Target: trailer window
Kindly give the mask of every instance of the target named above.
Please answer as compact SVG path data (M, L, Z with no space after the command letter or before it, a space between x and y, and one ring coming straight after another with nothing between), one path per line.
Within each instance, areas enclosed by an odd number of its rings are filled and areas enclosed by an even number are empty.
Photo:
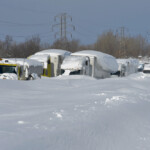
M86 61L85 63L86 67L88 65L88 61Z
M81 71L82 70L76 70L78 71L74 71L70 72L70 75L80 75Z
M150 70L144 70L143 73L150 73Z
M61 76L65 71L66 70L61 69Z
M15 73L16 74L15 68L17 67L15 66L9 66L1 65L0 67L0 71L1 75L3 73Z

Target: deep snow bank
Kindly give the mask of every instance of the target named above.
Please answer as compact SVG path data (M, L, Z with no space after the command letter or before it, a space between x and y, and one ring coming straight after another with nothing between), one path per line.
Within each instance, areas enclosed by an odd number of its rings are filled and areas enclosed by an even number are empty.
M98 80L88 77L78 76L64 77L60 76L56 78L43 78L42 80L28 81L20 81L0 80L0 145L2 150L52 150L121 150L150 150L150 89L150 76L140 73L124 78L113 78Z

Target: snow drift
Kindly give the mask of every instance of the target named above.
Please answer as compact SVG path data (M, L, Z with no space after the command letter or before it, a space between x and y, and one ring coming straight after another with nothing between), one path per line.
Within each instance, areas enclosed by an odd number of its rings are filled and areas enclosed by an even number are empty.
M44 78L41 80L37 80L26 82L7 80L0 80L0 144L1 150L61 150L111 150L150 150L150 89L150 75L148 74L139 73L123 78L112 78L101 80L97 80L93 78L82 76L60 76L56 78Z

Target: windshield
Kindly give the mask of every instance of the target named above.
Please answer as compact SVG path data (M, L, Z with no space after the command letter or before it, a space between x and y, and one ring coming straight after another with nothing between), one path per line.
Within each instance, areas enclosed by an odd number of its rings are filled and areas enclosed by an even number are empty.
M0 74L5 73L15 73L16 74L15 68L17 67L15 66L10 66L4 65L0 65Z

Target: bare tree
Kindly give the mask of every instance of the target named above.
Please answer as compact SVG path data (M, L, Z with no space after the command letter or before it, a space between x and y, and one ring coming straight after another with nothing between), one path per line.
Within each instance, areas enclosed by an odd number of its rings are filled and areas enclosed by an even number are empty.
M79 50L79 45L80 47L79 42L79 40L73 40L69 41L66 39L58 39L60 40L56 40L52 45L51 48L60 49L68 50L69 51L74 52Z
M150 57L150 44L144 37L140 35L133 37L125 36L120 42L120 38L112 31L110 30L106 32L105 32L97 38L97 40L94 44L86 45L81 45L79 40L74 39L70 41L66 39L61 39L57 40L51 45L48 43L42 43L41 45L40 37L38 36L34 36L30 39L26 39L25 42L20 43L16 43L12 38L12 37L7 35L4 41L0 41L0 57L14 57L25 58L41 50L51 48L69 50L67 51L75 52L80 50L84 50L91 49L99 51L110 54L118 58L119 57L138 57L138 55L140 55L144 56L149 55Z
M113 32L111 30L109 31L104 33L100 36L98 38L95 44L95 49L99 51L107 53L112 55L117 56L118 51L117 53L117 51L119 47L119 44L117 39Z

